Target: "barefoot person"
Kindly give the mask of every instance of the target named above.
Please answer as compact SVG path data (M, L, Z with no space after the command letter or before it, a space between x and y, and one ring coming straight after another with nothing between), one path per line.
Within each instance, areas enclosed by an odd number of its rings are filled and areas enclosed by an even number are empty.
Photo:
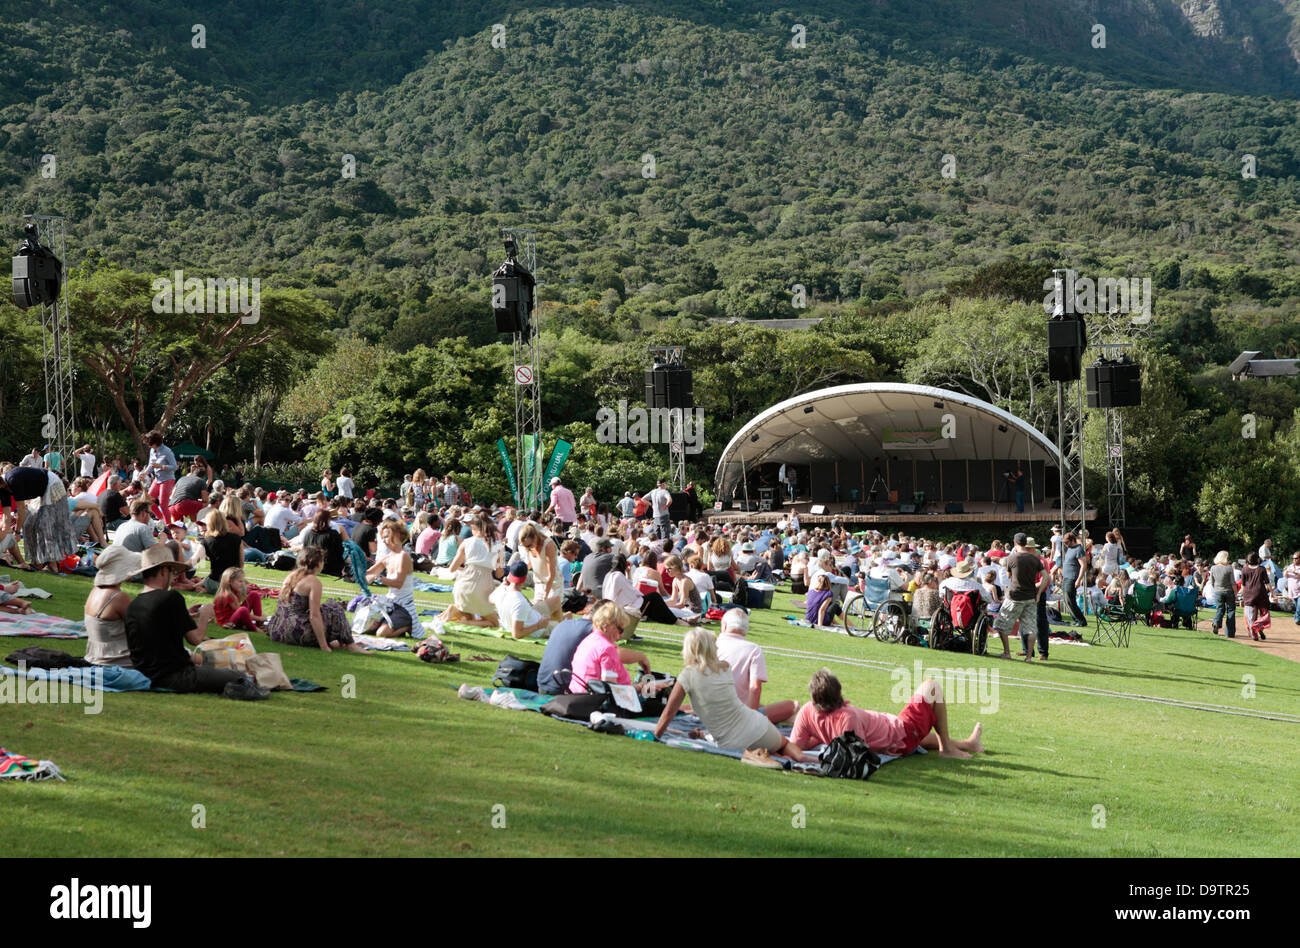
M490 528L485 516L470 517L471 538L459 544L449 569L455 576L453 584L453 604L445 614L445 620L490 628L498 626L497 607L490 597L497 587L493 556L486 537Z
M924 681L898 715L858 708L843 700L840 681L828 670L823 668L814 674L809 685L811 701L799 710L790 739L801 747L811 747L830 743L836 736L853 731L877 754L904 756L919 747L938 751L939 756L965 758L984 751L981 741L982 725L977 723L967 740L954 740L949 736L947 708L943 700L942 685L931 678Z
M310 546L299 555L297 568L290 572L281 587L276 609L267 622L266 631L273 642L316 647L323 651L344 650L363 653L365 648L354 642L343 605L333 601L322 602L322 587L319 575L325 561L324 550Z

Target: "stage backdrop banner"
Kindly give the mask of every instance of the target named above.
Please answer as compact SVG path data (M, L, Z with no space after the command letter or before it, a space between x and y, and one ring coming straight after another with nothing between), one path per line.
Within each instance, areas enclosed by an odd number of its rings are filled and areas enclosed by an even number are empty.
M502 460L504 469L516 508L521 506L519 491L513 467L509 456L504 438L500 438L496 443Z
M921 426L907 429L884 427L881 431L882 446L884 450L926 449L943 442L942 429L938 426Z
M566 462L573 445L563 439L559 439L546 466L543 481L543 491L548 490L552 477L558 477Z

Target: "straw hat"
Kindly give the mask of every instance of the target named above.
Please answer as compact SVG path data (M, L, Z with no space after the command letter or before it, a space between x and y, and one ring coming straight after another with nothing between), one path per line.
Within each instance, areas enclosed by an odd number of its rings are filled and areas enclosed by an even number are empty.
M951 568L950 575L956 578L962 579L967 578L973 573L973 564L968 560L964 560L959 562Z
M141 555L118 545L111 545L96 557L95 564L98 570L93 581L96 587L119 586L141 572Z
M143 572L156 567L166 565L188 569L187 564L174 559L170 549L166 544L160 543L148 548L140 557L139 571Z

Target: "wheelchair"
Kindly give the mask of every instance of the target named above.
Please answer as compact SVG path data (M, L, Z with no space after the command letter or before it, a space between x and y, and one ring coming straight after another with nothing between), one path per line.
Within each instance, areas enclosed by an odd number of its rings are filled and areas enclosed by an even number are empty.
M846 599L843 609L843 619L846 632L851 636L862 637L875 636L880 642L892 642L903 641L915 636L915 628L908 606L891 587L889 580L865 577L859 589L851 590Z
M976 655L986 655L987 641L992 619L981 598L975 593L978 604L973 618L963 627L958 627L953 621L951 607L953 592L946 590L941 605L932 618L928 640L929 647L934 649L965 652Z

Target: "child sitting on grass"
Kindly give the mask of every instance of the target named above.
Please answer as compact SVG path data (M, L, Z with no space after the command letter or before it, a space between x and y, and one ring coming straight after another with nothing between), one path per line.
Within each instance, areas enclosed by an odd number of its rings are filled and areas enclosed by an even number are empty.
M243 568L230 568L223 573L213 603L214 616L222 627L252 631L263 631L266 621L262 614L260 593L250 589Z

